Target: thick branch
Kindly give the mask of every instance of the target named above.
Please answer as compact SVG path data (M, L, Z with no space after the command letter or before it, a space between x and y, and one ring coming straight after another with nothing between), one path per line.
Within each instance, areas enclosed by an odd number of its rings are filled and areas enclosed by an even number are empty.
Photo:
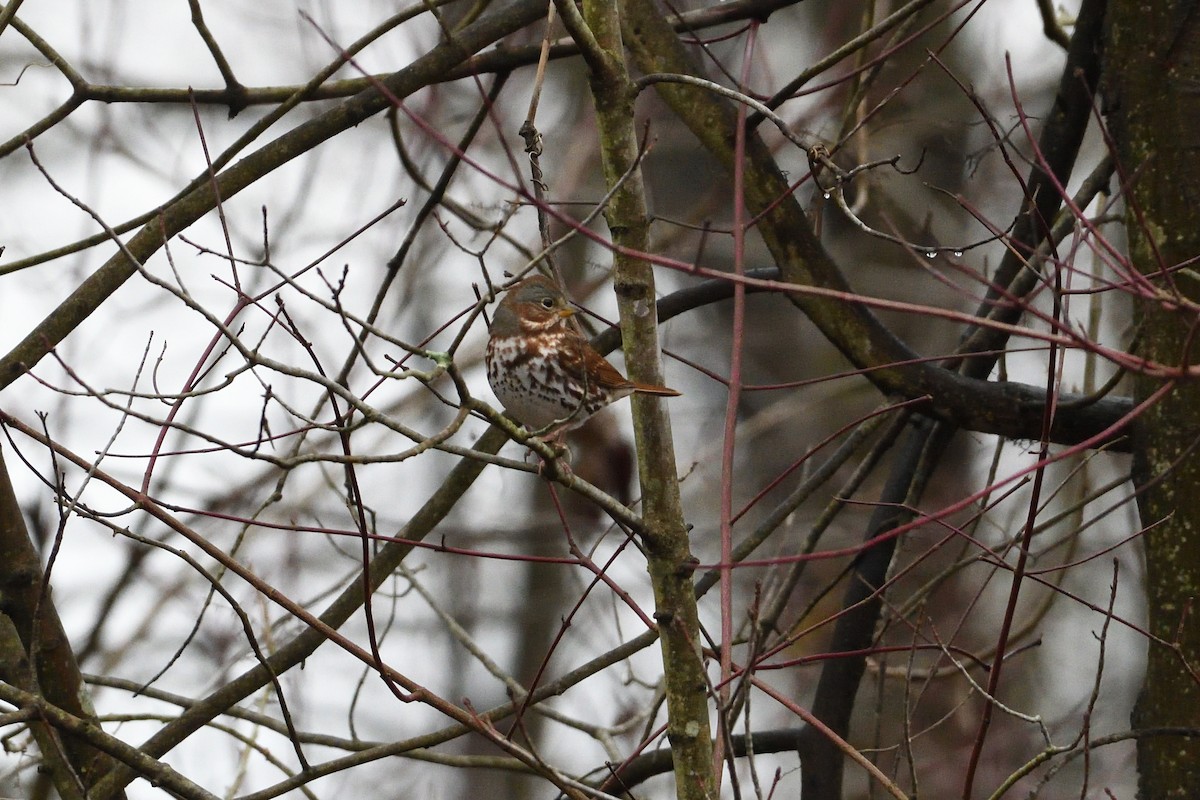
M141 229L124 247L91 275L11 351L0 359L0 390L38 362L115 292L136 271L125 252L144 263L171 237L215 209L217 193L224 202L275 169L390 106L394 98L402 98L435 81L448 70L481 49L544 16L545 3L538 0L513 0L488 11L485 15L383 82L386 95L374 86L270 142L211 180L204 182Z
M868 308L831 297L799 294L788 297L816 324L826 338L886 396L930 397L922 412L969 429L987 430L1018 438L1036 438L1041 426L1044 391L1016 384L985 386L983 381L965 381L951 371L925 361L889 331ZM847 293L852 292L842 273L816 237L807 218L761 138L751 133L746 139L745 181L747 206L757 215L757 227L787 282ZM736 113L727 101L697 87L662 82L655 87L706 148L731 169L733 163ZM649 0L629 0L624 19L625 39L642 71L699 75L698 68ZM1101 401L1056 416L1050 437L1055 441L1082 441L1104 434L1127 404ZM1074 153L1067 153L1061 161L1069 169ZM1068 63L1067 73L1073 75L1078 63Z
M670 421L662 398L634 395L633 418L645 526L644 543L655 599L663 662L668 717L667 732L673 755L676 797L680 800L708 800L716 796L704 665L692 567L694 560L683 515ZM584 0L582 21L570 0L560 3L562 16L589 65L592 95L595 105L606 184L614 189L605 214L615 245L614 276L626 362L632 381L662 385L657 326L653 272L648 261L632 254L649 252L649 225L633 113L634 90L625 66L618 5L610 0Z
M0 453L0 562L0 613L9 619L23 647L29 666L34 667L29 677L48 702L81 719L94 720L94 713L87 703L88 694L72 650L43 577L39 555L31 539L15 495L4 459ZM67 763L59 763L59 750L47 747L49 740L39 737L39 743L61 793L66 797L75 796L73 772L85 786L91 786L114 762L85 740L72 736L62 738L61 754ZM22 683L18 675L4 674L0 679L16 685Z

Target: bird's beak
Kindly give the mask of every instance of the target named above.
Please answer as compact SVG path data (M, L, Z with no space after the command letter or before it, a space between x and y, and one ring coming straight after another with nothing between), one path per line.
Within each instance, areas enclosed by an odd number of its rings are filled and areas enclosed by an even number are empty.
M572 309L568 308L567 309L563 309L557 312L558 316L563 319L566 319L574 316L576 312Z

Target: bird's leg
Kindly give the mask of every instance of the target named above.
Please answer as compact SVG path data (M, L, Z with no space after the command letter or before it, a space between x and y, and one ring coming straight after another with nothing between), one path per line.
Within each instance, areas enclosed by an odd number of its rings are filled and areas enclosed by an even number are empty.
M535 453L540 461L537 474L544 477L550 478L552 473L556 471L565 476L573 474L570 464L572 454L565 440L567 429L562 425L556 422L545 428L535 432L534 435L549 447L556 454L550 459L546 459L539 453ZM551 460L556 462L556 470L546 470Z

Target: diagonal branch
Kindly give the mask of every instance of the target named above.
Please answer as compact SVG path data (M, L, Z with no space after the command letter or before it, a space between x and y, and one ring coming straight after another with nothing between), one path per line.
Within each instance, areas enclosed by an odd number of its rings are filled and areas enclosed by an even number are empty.
M214 209L218 196L226 200L286 163L390 106L390 98L373 86L258 149L211 180L202 175L195 189L148 223L117 253L98 269L8 353L0 358L0 389L33 367L137 271L127 254L144 263L172 237ZM405 98L479 50L543 17L545 4L536 0L511 0L491 9L479 19L382 82L388 96Z

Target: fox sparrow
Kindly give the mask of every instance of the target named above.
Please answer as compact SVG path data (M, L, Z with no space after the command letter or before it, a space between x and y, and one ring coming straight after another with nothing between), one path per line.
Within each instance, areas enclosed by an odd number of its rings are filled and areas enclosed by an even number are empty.
M567 320L575 313L554 283L545 277L535 275L511 287L495 312L486 353L486 364L489 383L504 408L530 430L546 432L553 436L578 427L600 409L635 392L674 397L680 393L666 387L641 384L629 381L588 343L587 339Z

